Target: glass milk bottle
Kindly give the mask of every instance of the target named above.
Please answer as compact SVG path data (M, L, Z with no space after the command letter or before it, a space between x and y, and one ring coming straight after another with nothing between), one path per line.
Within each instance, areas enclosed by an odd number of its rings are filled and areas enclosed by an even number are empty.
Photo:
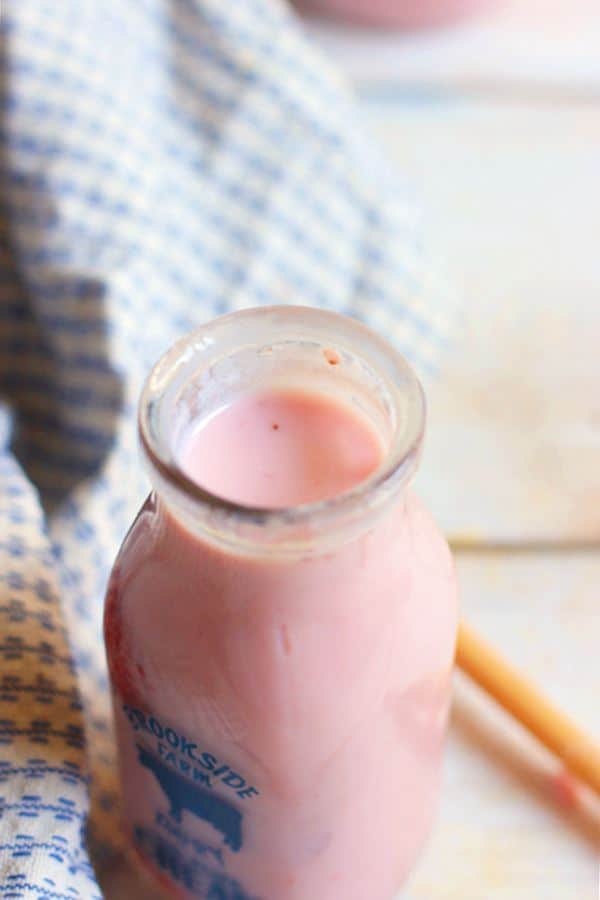
M151 371L141 399L139 424L143 455L154 487L126 538L115 563L106 600L105 634L116 721L125 827L139 861L169 896L207 900L391 900L407 875L429 831L437 800L457 624L456 583L447 543L408 486L418 467L425 425L423 392L411 368L391 346L356 321L331 313L300 307L271 307L230 314L200 328L170 349ZM313 410L323 410L318 467L332 450L328 436L335 423L369 429L378 439L382 456L371 472L340 492L289 505L261 502L260 456L253 457L258 411L272 398L281 406L295 440L315 440ZM183 462L183 449L206 422L207 460L211 451L209 424L245 403L245 430L233 430L212 454L218 465L243 470L251 504L210 489ZM264 445L277 469L277 445ZM297 397L304 413L294 421Z

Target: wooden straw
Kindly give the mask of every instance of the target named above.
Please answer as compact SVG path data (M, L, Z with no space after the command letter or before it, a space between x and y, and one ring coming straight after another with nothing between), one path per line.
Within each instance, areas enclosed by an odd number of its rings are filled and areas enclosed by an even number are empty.
M463 623L459 627L457 651L457 664L465 672L509 713L564 762L567 768L600 795L600 747L545 698L532 684L507 662L489 645L474 633L470 627Z

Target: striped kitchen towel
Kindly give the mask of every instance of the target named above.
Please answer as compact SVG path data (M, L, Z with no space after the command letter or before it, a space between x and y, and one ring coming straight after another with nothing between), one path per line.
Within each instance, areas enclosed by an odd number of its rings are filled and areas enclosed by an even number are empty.
M93 899L121 858L108 692L100 623L107 572L119 543L148 487L136 459L135 408L142 381L152 363L176 337L218 313L261 303L302 303L331 308L361 318L394 340L422 370L433 365L451 319L452 295L426 258L410 193L370 146L356 123L350 98L335 72L310 48L288 8L272 0L3 0L1 11L0 236L0 898Z

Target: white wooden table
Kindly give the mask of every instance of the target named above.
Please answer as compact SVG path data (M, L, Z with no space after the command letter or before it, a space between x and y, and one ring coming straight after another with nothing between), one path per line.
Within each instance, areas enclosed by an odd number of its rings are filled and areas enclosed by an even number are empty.
M600 93L504 85L497 91L490 82L415 92L398 84L378 85L363 102L367 125L421 190L428 210L430 237L465 290L465 330L447 356L440 381L430 386L429 442L418 487L455 545L465 617L600 740ZM402 898L414 900L596 900L599 896L600 808L587 796L576 810L564 809L551 779L560 771L555 762L458 675L455 708L449 741L441 812L434 836Z

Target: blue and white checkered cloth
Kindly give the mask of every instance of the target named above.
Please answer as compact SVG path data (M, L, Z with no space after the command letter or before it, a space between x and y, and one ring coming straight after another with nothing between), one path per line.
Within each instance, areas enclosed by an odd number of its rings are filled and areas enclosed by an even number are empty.
M423 252L416 215L406 192L364 140L348 95L334 71L308 46L288 9L273 0L3 0L1 29L0 422L0 898L92 899L103 895L97 881L119 858L117 797L101 624L103 593L112 558L148 487L138 465L134 413L142 381L152 363L181 333L226 310L265 303L305 303L331 308L363 319L395 341L421 368L430 366L446 334L452 298Z

